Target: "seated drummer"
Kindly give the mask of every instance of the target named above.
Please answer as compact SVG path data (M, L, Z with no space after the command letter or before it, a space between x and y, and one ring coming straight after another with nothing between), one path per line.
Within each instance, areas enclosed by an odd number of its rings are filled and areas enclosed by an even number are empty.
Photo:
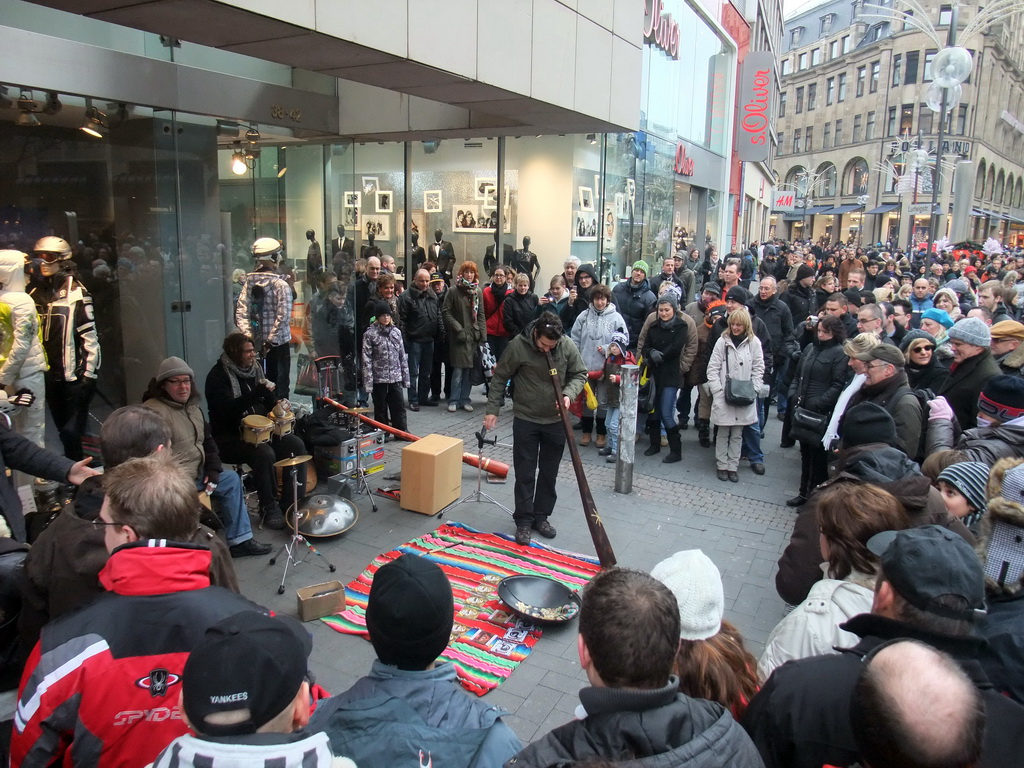
M212 434L224 462L248 465L251 469L264 525L270 528L284 528L285 522L281 506L277 501L275 461L308 453L304 442L295 434L272 436L270 441L258 444L244 442L241 432L243 419L251 415L266 416L278 402L273 383L267 379L257 359L253 339L239 332L232 332L223 341L223 354L207 375L205 387ZM284 471L282 479L282 497L285 508L292 503L292 467ZM297 470L300 499L305 495L306 468L303 463L293 468Z

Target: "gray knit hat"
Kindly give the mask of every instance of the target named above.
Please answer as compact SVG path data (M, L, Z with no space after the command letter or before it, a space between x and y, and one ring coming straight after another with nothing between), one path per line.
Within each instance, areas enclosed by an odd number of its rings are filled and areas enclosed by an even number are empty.
M983 511L987 505L986 492L986 486L991 468L986 464L979 462L959 462L949 466L938 475L937 480L946 482L958 490L967 500L974 510Z
M158 370L155 380L158 384L173 376L188 375L194 379L194 372L182 358L172 356L162 361Z
M678 551L652 568L651 576L666 585L676 598L680 614L680 638L690 640L703 640L714 636L720 631L724 608L724 592L719 569L701 550Z
M958 340L968 344L984 347L989 347L991 343L991 334L988 326L979 318L967 318L957 321L948 332L948 337L953 340Z

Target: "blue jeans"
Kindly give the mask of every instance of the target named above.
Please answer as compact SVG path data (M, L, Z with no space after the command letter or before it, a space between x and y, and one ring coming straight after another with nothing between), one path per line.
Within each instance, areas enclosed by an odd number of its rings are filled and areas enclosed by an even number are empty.
M621 413L621 408L617 407L607 409L606 418L606 425L608 440L607 444L611 451L611 455L617 455L618 443L619 425Z
M760 463L764 463L764 455L761 448L760 423L754 423L756 424L744 426L742 433L742 445L741 456L745 456L751 464ZM763 410L764 399L758 398L757 401L759 415Z
M675 408L679 390L674 387L663 387L658 395L658 413L663 429L668 429L677 427L675 412Z
M448 404L454 404L458 406L466 405L470 405L470 392L472 387L471 378L471 368L454 368L451 395L448 400Z
M422 341L408 341L407 350L410 386L407 391L409 405L422 403L426 402L429 398L434 346L434 340Z
M215 503L215 508L223 522L225 527L225 537L230 547L243 542L253 537L249 515L244 500L240 478L236 472L226 469L221 472L218 484L212 495L212 499ZM197 479L196 486L200 490L205 487L201 479Z

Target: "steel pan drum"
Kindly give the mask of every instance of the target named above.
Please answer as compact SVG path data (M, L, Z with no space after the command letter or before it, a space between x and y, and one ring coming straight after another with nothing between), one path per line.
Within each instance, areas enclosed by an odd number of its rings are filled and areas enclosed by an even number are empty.
M329 494L316 494L301 500L298 515L298 531L305 536L317 538L339 535L350 529L358 519L359 514L356 506L348 500Z
M564 623L570 621L578 615L580 608L580 600L578 594L554 580L539 576L523 575L516 575L503 578L498 584L498 596L514 613L533 623Z

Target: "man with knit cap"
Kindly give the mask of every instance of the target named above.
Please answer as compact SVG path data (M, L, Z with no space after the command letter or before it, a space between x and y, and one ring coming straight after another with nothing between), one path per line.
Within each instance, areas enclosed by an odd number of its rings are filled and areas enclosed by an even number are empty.
M454 664L438 659L449 643L454 621L453 595L447 576L437 564L416 555L404 554L379 568L374 574L365 612L367 631L377 656L368 675L357 681L349 690L319 703L308 730L327 733L333 753L351 758L358 766L399 765L418 760L421 766L432 764L454 768L494 768L514 756L522 744L500 717L506 712L469 696L458 684Z
M253 610L236 614L213 625L189 655L183 670L178 709L195 734L180 736L170 743L155 760L152 768L176 768L183 765L240 768L257 765L285 768L356 768L350 760L332 756L327 734L303 731L310 718L310 684L307 678L307 658L312 648L311 637L297 620L289 616L271 617Z
M225 526L225 536L233 557L268 555L273 546L258 542L253 537L248 511L244 499L240 478L236 472L224 469L208 423L199 405L200 395L195 386L193 370L180 357L169 357L162 362L155 377L150 382L144 397L144 405L160 414L171 428L171 446L174 457L195 481L197 489L206 492L214 501Z
M760 768L761 763L751 742L723 706L716 702L692 698L679 692L679 680L672 672L680 641L680 617L676 598L667 586L645 572L613 567L597 574L584 590L579 620L578 655L590 684L578 693L587 716L559 727L527 746L506 768L545 768L556 765L626 763L637 768L692 765L704 768Z
M990 350L991 338L989 327L977 318L966 318L959 321L948 331L949 343L953 351L953 359L948 380L936 394L945 398L957 419L961 428L967 430L977 426L978 398L987 380L1002 373Z
M855 646L830 654L792 661L775 670L749 705L742 723L753 739L767 768L820 768L825 765L851 766L861 757L851 723L851 698L866 660L886 644L903 638L923 642L952 657L980 692L985 704L984 745L979 768L1020 765L1024 751L1024 708L996 691L978 661L985 650L974 630L985 614L985 574L976 552L961 536L938 526L925 526L899 531L887 531L871 537L866 546L879 557L878 577L871 612L857 615L839 626L861 638Z
M893 445L898 448L914 461L922 460L919 449L924 421L921 404L911 388L905 370L905 356L898 348L890 344L881 344L861 352L854 352L849 347L847 354L863 365L855 371L864 373L866 378L860 390L854 394L850 401L850 407L861 403L874 403L885 409L894 420L897 440ZM848 419L844 423L844 429L857 427L855 423Z
M953 411L942 397L928 402L930 410L926 448L929 456L940 451L954 449L962 453L965 460L982 462L991 466L1001 457L1024 457L1024 378L1006 375L993 376L986 382L978 398L977 428L966 430L955 439L956 431L952 422Z
M657 300L656 295L652 290L648 276L650 268L646 261L638 260L632 265L630 280L617 283L612 290L613 303L625 321L628 329L630 351L635 351L640 332L646 319L654 310Z
M991 338L991 351L994 358L1003 373L1011 375L1023 376L1024 363L1024 324L1011 320L1005 320L991 326L990 330Z

